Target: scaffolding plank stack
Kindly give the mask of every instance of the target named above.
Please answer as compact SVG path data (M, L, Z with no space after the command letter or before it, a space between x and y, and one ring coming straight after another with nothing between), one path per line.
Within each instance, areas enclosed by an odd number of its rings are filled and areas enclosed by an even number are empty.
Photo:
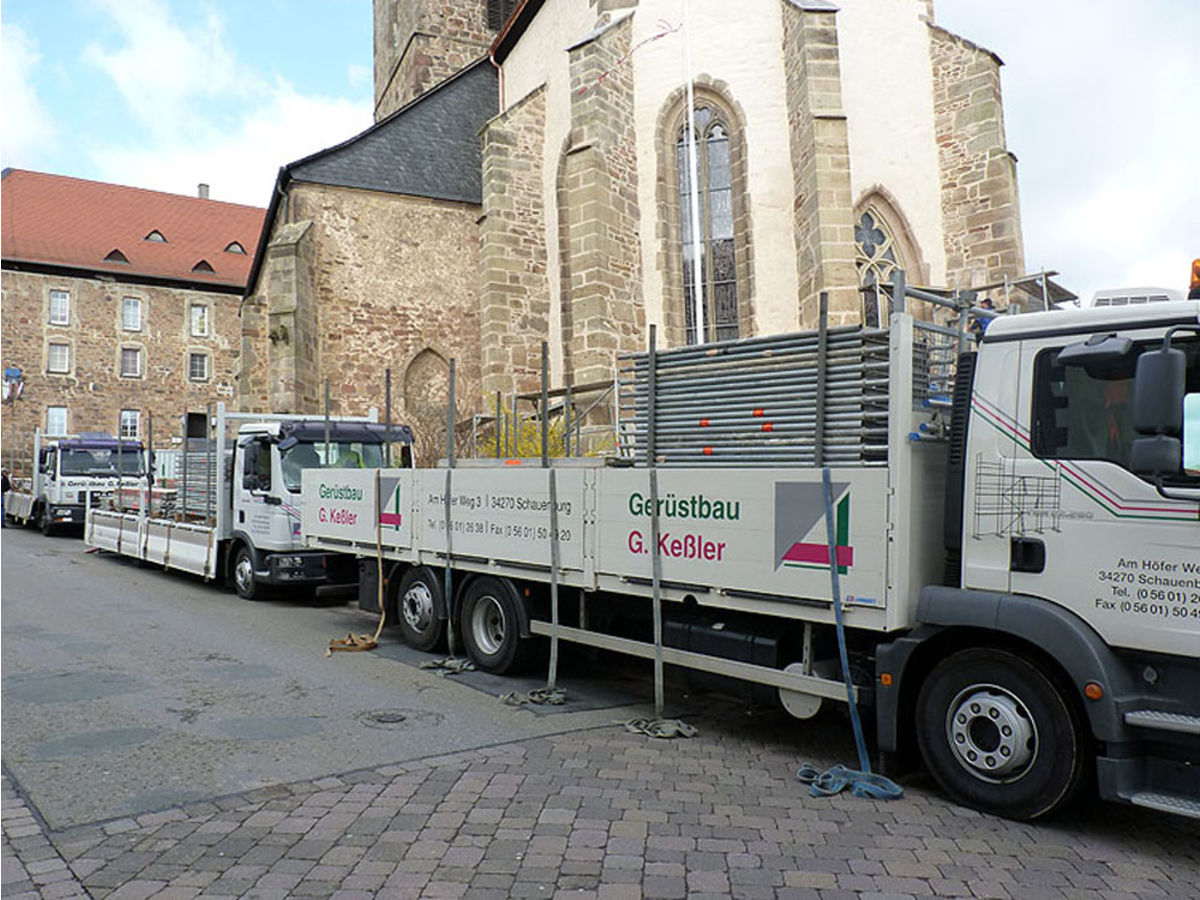
M721 342L655 353L655 415L653 424L656 463L663 466L811 466L825 464L849 466L886 466L888 459L889 339L888 331L853 326L785 335ZM637 465L647 465L650 354L622 356L620 377L623 448ZM822 341L825 345L823 378L820 365Z

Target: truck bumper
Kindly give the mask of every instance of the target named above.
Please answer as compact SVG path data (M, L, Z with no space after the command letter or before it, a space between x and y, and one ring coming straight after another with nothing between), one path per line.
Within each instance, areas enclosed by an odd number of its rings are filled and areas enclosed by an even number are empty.
M270 554L266 571L256 573L256 580L272 585L353 585L357 583L357 567L353 558L331 554L306 552Z
M81 505L52 503L47 505L47 517L54 525L83 525L85 521L85 507Z

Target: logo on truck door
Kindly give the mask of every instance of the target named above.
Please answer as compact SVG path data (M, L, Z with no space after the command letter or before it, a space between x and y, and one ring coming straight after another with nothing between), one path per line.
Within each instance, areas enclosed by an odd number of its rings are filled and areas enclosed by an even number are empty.
M825 520L824 486L818 482L777 482L775 486L775 554L777 569L781 567L829 569L830 557ZM850 544L850 496L849 483L835 483L831 485L835 518L836 562L839 574L846 574L853 563L853 548Z
M381 526L390 526L395 529L399 529L402 523L401 500L399 486L400 479L380 476L380 506L379 521Z

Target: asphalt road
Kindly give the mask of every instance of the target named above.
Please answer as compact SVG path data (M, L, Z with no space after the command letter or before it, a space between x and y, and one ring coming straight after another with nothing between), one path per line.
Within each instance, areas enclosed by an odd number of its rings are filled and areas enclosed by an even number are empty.
M78 537L45 538L38 532L7 528L2 539L3 763L54 829L157 810L195 800L339 772L610 723L633 714L620 706L638 701L645 688L631 683L634 694L580 681L572 703L551 713L499 704L496 694L543 683L535 678L517 682L481 675L442 677L412 664L433 657L414 653L390 629L377 652L323 655L330 639L374 630L376 618L347 603L246 602L215 586L108 554L89 554Z

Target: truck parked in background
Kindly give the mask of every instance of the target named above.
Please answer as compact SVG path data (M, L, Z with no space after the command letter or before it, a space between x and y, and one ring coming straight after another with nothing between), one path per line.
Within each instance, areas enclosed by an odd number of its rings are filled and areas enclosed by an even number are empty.
M106 501L123 488L136 486L145 469L144 448L140 441L126 439L118 440L106 433L88 432L77 435L51 436L42 434L39 429L33 435L32 472L28 478L13 478L14 487L6 497L5 513L17 523L38 526L47 536L61 529L82 528L86 506Z
M716 343L632 356L622 377L635 457L619 467L596 460L523 461L404 471L311 470L304 473L303 545L313 550L381 558L387 613L411 645L426 650L442 645L451 626L477 667L504 674L541 657L549 637L769 686L798 719L847 697L839 672L831 566L838 573L854 693L873 709L877 747L889 761L919 755L945 791L963 804L1020 820L1046 815L1089 788L1108 798L1200 819L1200 475L1183 470L1200 426L1200 302L1048 312L996 317L974 350L958 330L911 317L898 295L889 329L823 328L811 333ZM831 468L833 540L828 540L821 468ZM655 640L652 610L662 602L662 640ZM901 288L903 296L932 302L925 292Z
M171 490L159 489L157 516L152 508L136 512L98 506L88 510L85 537L87 545L213 579L227 579L243 599L259 599L267 589L283 586L310 591L352 585L357 579L357 563L351 558L301 547L300 520L307 498L301 492L301 474L306 469L360 470L381 467L387 453L395 452L397 465L410 465L411 432L405 425L386 426L368 418L230 413L219 403L205 439L186 439L182 475Z

